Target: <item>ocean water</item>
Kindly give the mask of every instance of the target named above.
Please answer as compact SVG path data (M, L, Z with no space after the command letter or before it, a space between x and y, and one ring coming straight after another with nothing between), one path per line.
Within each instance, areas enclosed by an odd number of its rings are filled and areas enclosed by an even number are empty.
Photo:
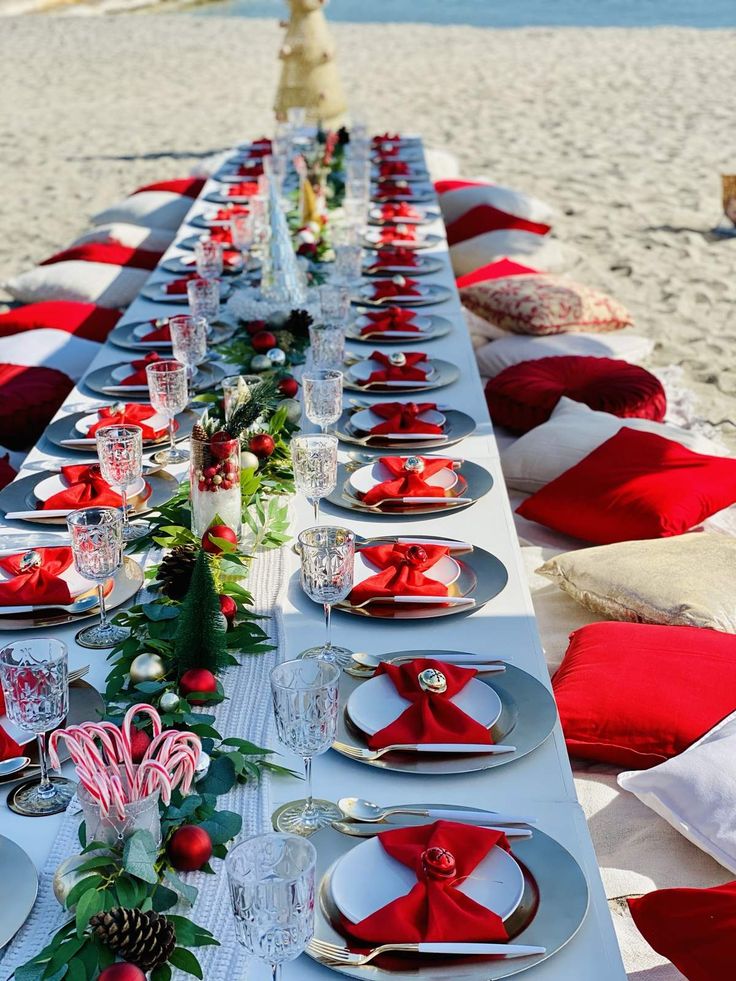
M449 24L504 28L538 26L643 27L670 25L703 28L736 28L736 0L331 0L326 8L329 19L336 22L365 22ZM288 5L284 0L220 0L198 8L194 12L203 15L228 15L246 17L285 17Z

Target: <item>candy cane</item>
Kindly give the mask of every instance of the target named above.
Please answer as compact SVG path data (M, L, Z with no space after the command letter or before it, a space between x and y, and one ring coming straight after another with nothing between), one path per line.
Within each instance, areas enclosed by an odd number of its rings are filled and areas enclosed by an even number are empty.
M153 787L156 782L159 786L161 791L161 796L165 804L168 805L171 799L172 786L171 777L168 771L162 764L155 760L145 760L140 764L138 774L139 782L138 787L146 792L141 796L147 796L153 792Z
M125 806L128 801L125 794L120 777L118 773L113 773L109 775L109 780L113 802L115 806L118 818L121 822L125 820L126 815L125 810Z
M131 707L126 714L123 723L122 729L124 734L130 740L130 733L134 718L136 714L144 714L149 716L151 723L154 738L162 733L162 725L160 716L156 709L152 706L146 703L140 703Z
M181 750L169 758L166 763L166 767L172 775L173 786L175 787L182 783L183 793L187 793L193 780L197 761L190 749L185 750Z

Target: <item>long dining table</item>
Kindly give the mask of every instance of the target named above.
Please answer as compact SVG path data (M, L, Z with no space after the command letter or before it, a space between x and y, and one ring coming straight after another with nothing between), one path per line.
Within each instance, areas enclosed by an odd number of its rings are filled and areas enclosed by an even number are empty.
M452 322L451 332L425 345L431 355L456 364L459 380L429 396L471 415L477 429L447 453L480 464L493 478L492 488L482 499L466 509L411 518L361 514L323 502L322 521L342 525L366 537L398 534L438 536L471 543L497 556L508 571L507 585L482 608L443 618L381 621L335 612L333 619L333 641L352 650L380 654L410 650L453 650L503 659L527 672L549 688L550 683L493 432L451 268L442 220L425 227L439 239L428 253L440 260L441 268L423 281L447 287L447 300L428 309ZM385 804L422 801L459 804L534 815L539 829L558 841L581 866L589 889L589 908L580 929L560 951L523 971L530 981L617 981L625 975L585 818L578 803L560 724L535 751L507 765L461 774L398 773L353 761L332 750L314 760L314 795L332 800L355 795ZM216 711L227 719L229 732L280 750L271 718L268 671L277 660L294 657L305 648L323 641L322 609L307 598L299 585L299 562L290 545L257 556L247 582L275 649L228 671L223 680L228 701ZM6 807L7 787L1 789L0 832L25 848L42 877L35 909L0 961L2 976L41 948L61 911L51 895L50 878L60 858L75 851L73 832L78 816L70 814L38 819L19 817ZM216 878L193 874L192 881L203 888L192 915L214 931L223 946L205 949L202 960L206 979L240 977L245 956L235 939L224 872L220 865ZM258 786L234 790L228 806L242 810L245 834L267 830L272 811L280 804L301 795L301 782L290 778L264 778ZM108 668L105 652L85 651L74 643L77 626L70 625L53 632L69 646L70 668L90 664L88 681L102 690ZM202 231L191 221L207 207L204 196L221 185L211 177L162 260L187 253L178 243ZM284 968L287 981L327 979L330 969L303 955ZM139 296L123 315L120 325L166 315L172 309ZM60 409L59 416L104 404L105 400L86 388L83 378ZM44 469L44 463L65 454L44 438L29 454L19 477ZM25 523L1 520L0 546L23 548L23 537L33 533ZM297 496L290 504L292 536L314 523L311 507ZM131 359L131 354L107 342L88 370ZM313 837L319 855L330 856L337 832L327 828ZM349 341L348 354L365 357L372 347ZM253 963L248 978L266 978L266 969ZM284 751L285 761L299 771L301 763ZM171 469L180 479L186 474L186 465ZM155 551L145 555L147 564L159 560ZM340 460L347 460L348 446L341 445ZM556 899L563 908L567 898L562 892ZM3 640L18 639L19 634L5 633ZM381 396L361 395L369 403ZM163 279L156 269L150 281Z

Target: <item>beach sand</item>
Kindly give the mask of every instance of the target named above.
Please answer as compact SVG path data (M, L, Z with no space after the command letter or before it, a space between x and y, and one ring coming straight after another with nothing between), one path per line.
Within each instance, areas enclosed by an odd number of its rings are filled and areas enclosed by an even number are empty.
M640 331L656 338L655 365L680 365L699 398L698 415L714 423L736 418L736 320L736 241L711 241L708 232L720 218L720 172L736 172L731 99L735 89L734 32L679 29L529 29L504 31L459 27L334 25L345 85L355 104L368 108L374 128L422 132L429 145L449 147L459 158L463 175L485 175L536 194L558 208L555 234L570 249L574 277L609 291L631 308ZM106 17L36 16L0 19L0 186L0 280L51 254L84 229L90 215L145 182L184 175L203 158L243 138L269 132L279 64L276 57L281 32L274 22L149 13ZM725 424L721 435L736 449L736 426Z

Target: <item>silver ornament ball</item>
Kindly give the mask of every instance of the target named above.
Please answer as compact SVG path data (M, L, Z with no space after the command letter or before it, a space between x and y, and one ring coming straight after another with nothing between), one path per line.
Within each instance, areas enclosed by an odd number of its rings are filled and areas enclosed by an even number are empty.
M256 354L251 360L250 367L253 371L260 372L268 369L272 367L272 362L266 354Z
M163 713L170 713L176 711L180 703L180 698L174 691L165 691L162 695L159 701L159 707Z
M280 401L279 406L286 408L287 418L289 422L296 423L300 422L302 410L301 403L295 399L289 398Z
M202 779L207 775L211 761L210 756L201 749L195 769L195 781L198 781Z
M241 450L240 461L241 469L250 469L257 470L260 462L257 456L248 450Z
M266 352L266 356L273 366L283 366L286 362L286 354L281 348L273 348Z
M136 684L149 681L159 681L165 676L166 670L164 663L160 656L156 654L146 652L138 655L132 662L129 671L131 680Z

